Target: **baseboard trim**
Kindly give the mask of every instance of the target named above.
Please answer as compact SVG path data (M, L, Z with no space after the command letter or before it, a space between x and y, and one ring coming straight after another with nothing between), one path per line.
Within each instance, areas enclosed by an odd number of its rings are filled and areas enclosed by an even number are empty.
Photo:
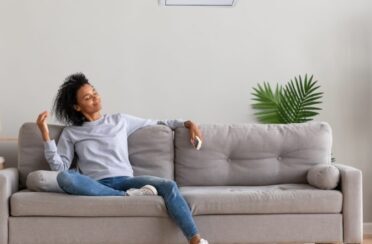
M364 237L372 237L372 223L364 223L363 225L363 229Z

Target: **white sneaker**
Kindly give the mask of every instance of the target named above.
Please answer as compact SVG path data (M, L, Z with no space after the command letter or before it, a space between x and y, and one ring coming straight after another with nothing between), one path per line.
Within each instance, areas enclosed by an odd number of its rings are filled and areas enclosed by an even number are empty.
M204 239L201 239L199 242L199 244L208 244L208 241Z
M145 185L139 189L133 188L129 189L126 191L129 196L153 196L158 195L158 193L155 187L151 185Z

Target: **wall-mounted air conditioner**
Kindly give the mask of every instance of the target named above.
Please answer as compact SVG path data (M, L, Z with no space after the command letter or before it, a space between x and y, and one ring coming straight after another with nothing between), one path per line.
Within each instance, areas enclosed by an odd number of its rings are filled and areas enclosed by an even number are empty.
M234 5L237 0L160 0L160 5L163 6L234 6Z

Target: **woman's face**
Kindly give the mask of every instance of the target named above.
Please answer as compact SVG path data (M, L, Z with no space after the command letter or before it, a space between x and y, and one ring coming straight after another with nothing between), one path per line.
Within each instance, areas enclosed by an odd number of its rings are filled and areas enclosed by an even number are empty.
M75 107L76 110L84 114L92 114L100 111L101 109L101 100L99 95L92 85L86 84L80 88L77 93L77 104Z

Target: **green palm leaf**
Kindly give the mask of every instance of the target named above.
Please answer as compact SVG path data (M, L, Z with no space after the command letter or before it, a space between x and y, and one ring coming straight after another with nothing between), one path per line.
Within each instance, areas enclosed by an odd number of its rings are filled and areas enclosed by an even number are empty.
M255 114L260 122L273 123L282 123L278 120L280 117L278 113L278 107L280 103L281 93L283 88L277 84L276 88L274 92L273 91L268 83L264 82L262 87L259 83L257 88L253 88L255 91L251 94L254 96L253 100L258 101L252 105L254 109L260 110Z
M310 121L315 116L319 114L318 111L322 109L316 106L316 105L321 103L320 99L322 98L323 92L318 92L319 86L317 86L317 81L313 81L313 76L309 77L306 74L303 80L301 76L291 79L284 87L277 85L274 93L269 84L264 81L263 88L259 83L257 88L253 88L254 92L251 94L255 97L251 98L257 102L251 105L254 109L258 110L255 114L258 120L263 123L300 123Z

